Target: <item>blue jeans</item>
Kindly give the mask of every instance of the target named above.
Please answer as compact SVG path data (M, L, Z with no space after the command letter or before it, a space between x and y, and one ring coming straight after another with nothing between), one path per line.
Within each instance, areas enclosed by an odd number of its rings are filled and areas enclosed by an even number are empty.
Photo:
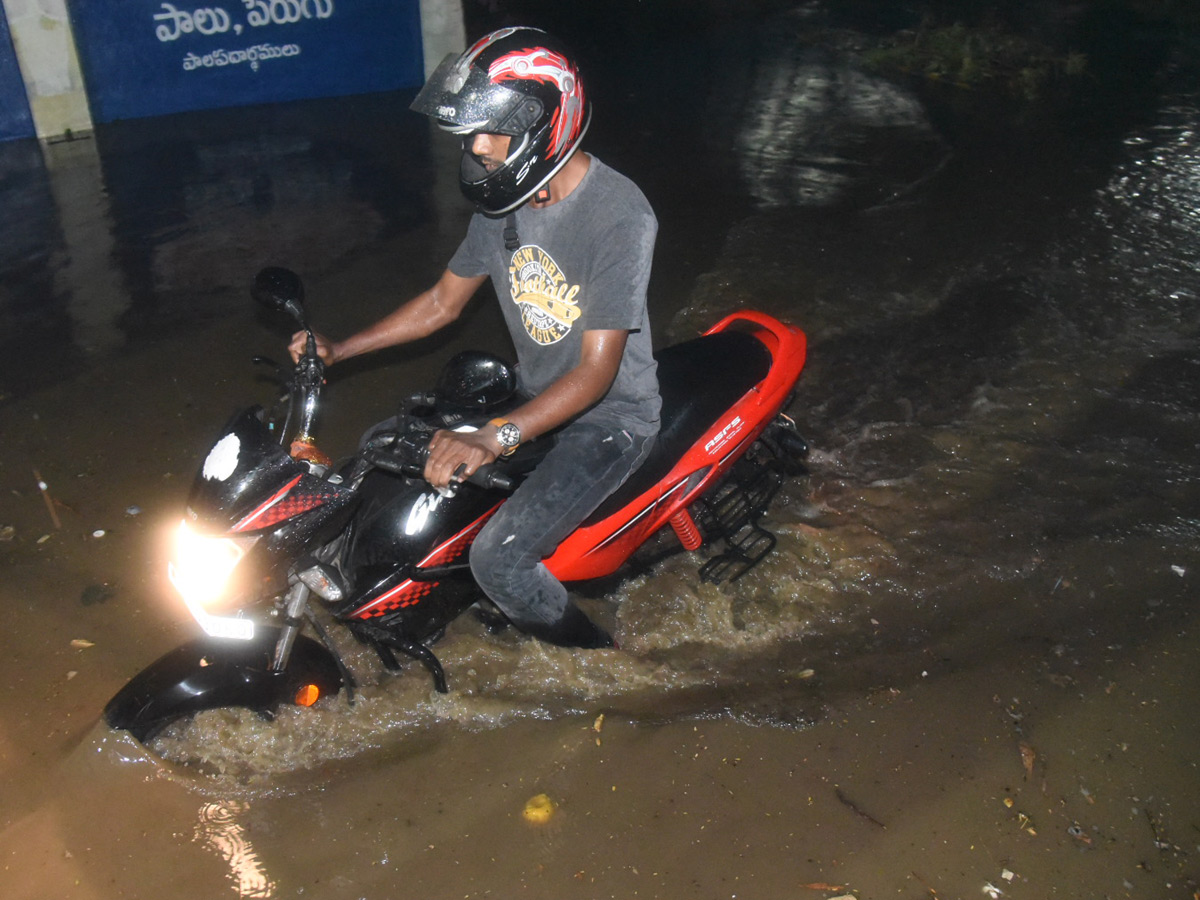
M592 623L569 599L565 588L542 563L567 536L638 468L653 445L654 436L634 435L624 429L576 422L559 433L556 445L482 529L470 550L470 568L481 589L517 628L544 640L565 646L599 647L612 645L611 637Z

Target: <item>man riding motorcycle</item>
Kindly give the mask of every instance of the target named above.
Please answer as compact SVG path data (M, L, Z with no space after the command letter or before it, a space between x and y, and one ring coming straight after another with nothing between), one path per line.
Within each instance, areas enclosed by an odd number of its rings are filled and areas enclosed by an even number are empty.
M459 186L476 207L465 238L437 283L371 326L339 342L316 335L317 352L327 364L425 337L456 320L487 277L493 281L518 357L519 388L526 402L474 432L439 430L432 438L424 477L437 488L466 477L524 443L556 430L555 446L477 535L470 554L471 572L484 592L520 630L557 645L592 648L612 646L612 638L571 602L564 587L541 562L643 462L658 432L660 401L645 301L657 221L645 197L631 181L578 148L590 122L591 108L575 63L557 40L535 28L507 28L487 35L458 57L448 56L432 75L410 107L464 138ZM302 355L307 335L299 331L289 347L294 360Z

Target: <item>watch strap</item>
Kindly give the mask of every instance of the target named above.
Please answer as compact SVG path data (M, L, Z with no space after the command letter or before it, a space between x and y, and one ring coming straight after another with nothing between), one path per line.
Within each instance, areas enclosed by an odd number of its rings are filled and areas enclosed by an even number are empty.
M497 438L502 448L501 457L507 457L514 453L521 442L521 435L519 427L509 420L499 417L490 420L488 424L496 427L498 434Z

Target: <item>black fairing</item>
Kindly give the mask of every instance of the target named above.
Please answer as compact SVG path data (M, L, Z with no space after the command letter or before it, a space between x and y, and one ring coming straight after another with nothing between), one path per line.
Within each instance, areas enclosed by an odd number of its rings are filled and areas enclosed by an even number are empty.
M190 520L208 533L227 533L240 523L239 533L265 536L251 551L265 571L273 571L307 548L325 541L342 529L358 501L357 493L311 474L305 464L291 458L277 442L262 420L262 409L256 406L238 413L229 422L202 465L189 494L187 511ZM265 511L260 520L243 521L296 479L285 500Z
M144 742L177 719L211 708L244 707L268 714L281 704L293 702L298 688L315 683L322 696L338 693L343 681L334 658L320 643L299 635L284 672L271 672L269 666L280 629L260 627L252 641L200 638L172 650L135 676L106 706L104 716L111 728L128 730L137 740Z
M197 524L206 530L225 532L294 478L308 473L307 467L289 456L263 422L263 409L255 405L237 414L228 422L206 458L189 494L188 509ZM236 453L236 465L225 478L214 475L214 457L222 452L222 446L226 453Z
M502 499L501 495L465 485L452 497L441 497L426 481L415 479L401 479L381 473L371 473L364 481L361 491L363 498L355 523L355 531L346 559L360 586L376 582L405 563L417 564L432 550L474 521Z

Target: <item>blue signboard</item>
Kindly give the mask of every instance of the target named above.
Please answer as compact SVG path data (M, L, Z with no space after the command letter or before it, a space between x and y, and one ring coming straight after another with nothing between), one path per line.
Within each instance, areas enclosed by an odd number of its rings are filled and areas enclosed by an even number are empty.
M0 141L31 137L36 134L22 76L18 65L3 9L0 5Z
M102 122L199 109L392 90L419 85L423 79L419 0L182 0L175 3L153 0L67 0L94 120Z

